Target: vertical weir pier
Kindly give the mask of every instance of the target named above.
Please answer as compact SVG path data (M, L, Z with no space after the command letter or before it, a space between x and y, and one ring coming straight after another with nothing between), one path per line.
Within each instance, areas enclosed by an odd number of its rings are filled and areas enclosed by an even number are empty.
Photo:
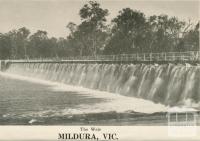
M5 60L0 60L0 71L5 71L7 68L9 63Z
M0 71L4 70L3 69L4 63L4 61L0 60Z

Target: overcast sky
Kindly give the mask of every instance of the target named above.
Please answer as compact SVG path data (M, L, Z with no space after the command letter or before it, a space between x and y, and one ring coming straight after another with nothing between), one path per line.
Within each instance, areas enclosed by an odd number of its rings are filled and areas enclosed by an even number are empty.
M67 23L71 21L75 23L80 23L80 19L78 14L80 9L86 2L86 0L0 0L0 32L3 33L7 32L10 30L22 27L24 26L31 30L32 33L40 29L47 31L49 36L62 37L66 37L69 32L66 28ZM167 14L171 16L175 16L182 20L186 20L190 19L194 22L197 22L199 19L199 1L185 0L184 1L178 0L174 1L170 0L166 1L162 0L157 1L149 0L148 1L140 0L134 1L136 0L100 0L101 7L108 9L109 11L108 21L109 21L118 14L118 11L124 8L129 7L133 9L139 10L148 16L155 14L157 15L162 14Z

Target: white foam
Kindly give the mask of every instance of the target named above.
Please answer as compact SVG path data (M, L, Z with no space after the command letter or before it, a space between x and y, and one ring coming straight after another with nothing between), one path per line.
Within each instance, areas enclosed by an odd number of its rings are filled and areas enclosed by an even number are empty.
M37 121L36 119L32 119L27 123L32 124Z
M169 108L161 104L157 104L147 100L132 97L128 97L120 95L115 93L111 93L102 91L88 89L86 88L68 85L63 84L44 80L33 78L3 72L0 72L1 76L19 80L28 81L34 83L39 83L39 84L51 86L52 91L75 91L79 93L80 94L89 95L87 96L98 98L102 98L106 99L106 101L97 103L91 106L86 104L77 106L76 109L66 109L62 111L62 114L69 113L73 114L88 113L93 113L104 112L113 111L120 112L129 111L133 111L145 113L164 112Z
M182 113L189 112L197 112L197 110L193 108L189 107L178 107L174 106L176 107L172 107L168 109L168 112L173 112L178 113L178 112Z

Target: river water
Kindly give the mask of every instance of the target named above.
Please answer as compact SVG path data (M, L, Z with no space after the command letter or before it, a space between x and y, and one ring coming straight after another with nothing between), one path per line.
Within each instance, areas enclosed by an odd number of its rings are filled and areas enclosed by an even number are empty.
M157 116L151 113L160 112L167 112L167 107L163 105L154 103L150 101L145 100L132 97L128 97L113 93L87 89L85 88L72 86L59 83L32 78L8 73L4 73L0 72L0 125L29 125L33 124L40 125L78 125L82 124L85 125L89 124L112 125L130 125L130 120L136 121L140 124L148 120L139 121L137 117L143 117L147 115L153 116L154 119Z

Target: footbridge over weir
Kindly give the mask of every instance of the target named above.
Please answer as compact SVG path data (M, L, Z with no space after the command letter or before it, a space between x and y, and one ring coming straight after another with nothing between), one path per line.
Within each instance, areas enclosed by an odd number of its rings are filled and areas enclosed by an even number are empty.
M200 52L169 52L167 53L152 53L109 55L92 56L74 57L61 58L41 59L13 60L5 60L1 61L1 70L6 72L8 74L12 74L20 76L28 77L71 85L91 89L109 92L116 94L120 94L129 97L134 97L152 101L156 103L161 103L165 105L171 105L171 106L183 104L190 102L198 103L200 100L200 61Z
M66 57L62 58L47 58L27 59L19 59L5 60L1 60L0 66L1 70L4 70L8 64L12 63L105 63L112 64L117 63L122 64L131 63L136 64L140 63L149 64L160 64L173 63L175 64L180 63L185 64L183 63L188 63L194 65L195 65L199 64L200 58L200 51L189 51L185 52L171 52L151 53L141 53L129 54L109 55L86 56L84 56Z

